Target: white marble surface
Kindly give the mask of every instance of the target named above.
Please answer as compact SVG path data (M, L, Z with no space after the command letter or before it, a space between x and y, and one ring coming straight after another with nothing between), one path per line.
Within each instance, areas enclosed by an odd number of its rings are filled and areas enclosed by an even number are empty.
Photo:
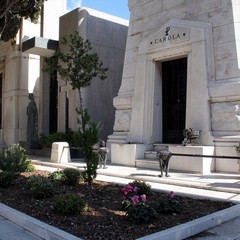
M201 144L205 146L211 146L215 144L218 148L218 143L214 142L215 135L239 135L239 129L238 113L234 111L234 107L240 100L240 86L239 53L240 45L239 16L237 12L240 6L238 1L219 0L187 1L181 0L177 1L171 0L129 0L131 15L127 41L122 82L117 96L114 100L114 105L116 109L114 132L111 136L111 141L124 144L128 141L146 144L156 142L162 142L162 123L161 118L162 114L161 91L161 71L158 65L163 61L184 57L188 57L187 87L186 128L191 127L201 130ZM131 104L119 106L118 102L124 102L123 98L127 92L132 92L132 96L128 96L128 100ZM218 158L215 166L222 166L217 170L224 170L224 164L218 164ZM124 106L129 116L123 119ZM118 139L118 133L125 134L125 138ZM230 148L226 153L233 155L234 151ZM184 37L180 40L177 36L185 33ZM169 35L164 35L170 26ZM168 36L172 39L162 40ZM226 141L232 141L230 136Z

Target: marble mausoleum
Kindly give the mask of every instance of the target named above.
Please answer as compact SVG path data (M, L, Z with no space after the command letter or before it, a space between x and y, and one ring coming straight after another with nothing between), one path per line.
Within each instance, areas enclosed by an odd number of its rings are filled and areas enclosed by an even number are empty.
M171 152L176 153L212 155L212 158L181 157L173 156L170 162L170 169L206 173L214 171L239 172L239 160L219 158L216 156L237 156L236 148L240 140L240 50L240 35L239 26L240 0L233 0L129 0L129 7L131 14L127 42L122 82L117 96L114 100L115 114L114 133L108 137L108 142L111 147L111 159L113 163L150 167L156 167L151 160L151 155L155 156L155 152L162 149L167 149ZM183 137L182 131L187 128L192 128L200 131L200 145L182 146Z

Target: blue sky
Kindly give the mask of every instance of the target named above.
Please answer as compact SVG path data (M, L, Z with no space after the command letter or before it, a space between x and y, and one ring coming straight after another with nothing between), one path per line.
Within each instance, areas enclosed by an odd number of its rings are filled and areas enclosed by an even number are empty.
M128 7L128 0L67 0L67 6L69 10L76 9L74 8L81 7L86 7L90 8L103 12L119 17L129 20L129 15L130 15Z

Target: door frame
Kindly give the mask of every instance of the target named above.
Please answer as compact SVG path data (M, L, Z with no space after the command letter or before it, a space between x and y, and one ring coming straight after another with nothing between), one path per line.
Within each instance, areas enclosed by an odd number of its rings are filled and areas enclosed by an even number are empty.
M152 95L153 93L153 98L144 99L152 102L152 107L150 111L152 111L152 119L145 115L149 119L146 121L151 122L151 131L146 134L151 134L151 138L150 142L152 143L156 142L163 143L163 109L162 86L162 62L180 59L183 58L187 58L187 64L186 95L186 105L185 122L185 126L187 126L187 118L189 102L189 91L191 91L190 76L190 67L189 67L191 59L191 52L189 47L185 47L184 49L172 49L172 52L168 51L168 56L164 55L164 57L159 57L159 53L151 54L149 56L152 60L152 69L155 73L153 78L152 85L153 90ZM147 69L151 72L150 68Z
M136 73L130 83L135 87L131 97L131 91L128 96L130 103L131 109L125 111L126 115L130 121L130 128L128 134L128 141L133 142L149 144L156 142L162 142L162 123L160 118L162 110L162 103L160 94L155 89L161 89L161 78L158 73L157 62L165 60L169 60L178 58L187 57L187 63L188 67L187 74L187 92L186 115L186 128L193 128L201 131L201 136L200 140L202 144L207 144L213 140L211 133L211 121L209 99L210 99L208 86L209 82L214 81L215 75L213 56L213 49L212 26L208 23L176 19L172 19L167 22L157 31L155 31L144 39L139 45L137 56L137 60L134 70ZM151 43L160 36L166 32L166 27L170 27L176 32L185 29L189 34L189 38L183 42L174 42L163 45L152 46Z
M162 131L163 137L163 142L166 143L181 143L183 139L182 132L183 129L185 129L186 116L186 112L187 80L187 57L182 58L172 59L169 61L163 61L161 62L162 72L162 97L163 101L162 110L162 117L163 127ZM175 68L180 66L180 64L186 64L182 70L184 75L182 81L179 81L179 74L179 70L177 70L177 76L174 76L174 80L173 78L169 79L171 80L171 85L173 86L175 80L177 81L176 85L177 89L176 90L173 94L174 95L175 92L179 93L179 90L180 92L182 88L184 88L184 92L182 96L177 96L178 100L176 100L176 96L172 96L169 92L169 87L166 83L168 79L164 77L164 75L169 73L163 71L169 71L169 69L164 69L163 65L169 63L169 64L173 63L174 60L175 62ZM174 111L174 116L176 113L177 121L175 124L174 129L169 129L166 127L170 126L165 122L167 117L169 116L169 112L168 112L170 109L166 109L166 103L169 103L169 99L166 96L171 95L170 97L174 97L175 101L177 105L177 112ZM171 130L176 133L175 139L170 139L170 138L169 134ZM184 101L183 104L184 109L179 108L179 98L181 98L181 101ZM164 90L168 92L164 95ZM172 103L171 107L170 105L172 111L173 106L174 107ZM167 123L168 121L170 119L167 119Z

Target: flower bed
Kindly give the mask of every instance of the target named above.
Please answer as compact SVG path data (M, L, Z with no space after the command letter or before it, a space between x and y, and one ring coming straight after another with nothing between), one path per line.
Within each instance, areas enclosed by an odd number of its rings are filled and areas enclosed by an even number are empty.
M86 239L134 239L178 225L206 215L233 206L228 202L215 202L208 200L199 200L175 195L169 191L169 193L159 193L151 191L142 193L138 190L133 188L133 195L129 193L125 196L123 187L116 184L94 181L90 191L88 185L82 182L75 186L67 185L60 181L55 182L53 196L46 198L34 199L27 184L29 177L33 175L42 176L48 176L50 172L42 171L36 171L31 173L23 173L17 177L13 184L6 188L0 188L0 202L49 224L59 228L76 236ZM55 208L56 196L67 193L79 195L87 203L88 207L87 211L82 211L74 215L58 213ZM147 205L156 210L156 215L150 216L149 220L137 222L128 219L128 212L123 207L124 200L131 198L131 207L142 206ZM156 208L163 203L164 208L168 209L172 200L178 202L177 206L181 206L181 211L157 211Z

